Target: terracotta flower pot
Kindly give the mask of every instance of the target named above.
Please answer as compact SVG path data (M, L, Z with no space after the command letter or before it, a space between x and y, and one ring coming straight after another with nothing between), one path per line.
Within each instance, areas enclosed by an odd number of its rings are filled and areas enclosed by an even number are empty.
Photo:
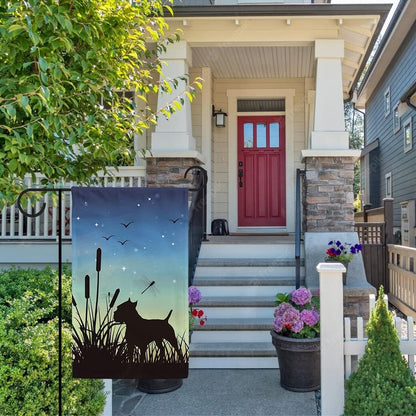
M318 390L320 387L320 338L312 338L298 339L279 335L273 330L271 330L272 342L276 349L278 357L280 372L280 383L282 387L288 390L298 392L304 392Z

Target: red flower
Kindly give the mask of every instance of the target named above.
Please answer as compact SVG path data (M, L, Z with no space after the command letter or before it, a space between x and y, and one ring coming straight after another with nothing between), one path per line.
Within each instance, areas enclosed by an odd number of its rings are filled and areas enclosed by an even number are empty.
M198 313L198 318L201 318L204 314L203 310L199 310Z
M326 253L328 255L332 257L336 256L335 250L331 248L329 248Z
M200 320L200 324L202 327L205 323L205 321L204 320Z
M198 314L198 310L197 309L193 309L192 312L192 314L195 318Z
M292 327L292 325L288 324L287 324L284 326L288 329L291 329Z

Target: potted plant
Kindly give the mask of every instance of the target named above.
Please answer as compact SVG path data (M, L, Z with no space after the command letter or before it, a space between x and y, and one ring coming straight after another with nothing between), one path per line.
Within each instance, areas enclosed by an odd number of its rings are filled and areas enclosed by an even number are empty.
M325 262L339 262L343 264L347 271L343 273L343 283L345 286L346 282L347 274L349 262L353 259L354 255L355 255L362 251L362 245L357 243L358 244L345 243L347 242L342 243L339 240L335 239L328 242L329 247L326 252Z
M302 287L287 294L280 293L276 295L273 330L271 330L272 341L278 356L280 372L280 383L283 388L293 391L302 392L320 389L320 337L319 297L313 297L311 292L306 288Z

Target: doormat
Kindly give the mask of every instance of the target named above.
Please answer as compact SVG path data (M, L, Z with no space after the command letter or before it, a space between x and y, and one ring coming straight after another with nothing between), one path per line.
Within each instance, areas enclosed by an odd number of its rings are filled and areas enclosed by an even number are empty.
M159 188L84 188L74 187L72 191L72 264L73 270L72 293L72 334L73 376L81 378L136 379L185 378L188 374L189 348L188 321L188 197L186 189Z

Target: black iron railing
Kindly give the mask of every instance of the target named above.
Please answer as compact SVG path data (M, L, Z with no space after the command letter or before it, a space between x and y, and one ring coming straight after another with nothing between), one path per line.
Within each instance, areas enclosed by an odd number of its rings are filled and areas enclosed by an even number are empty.
M208 178L206 170L199 166L191 166L186 171L184 177L187 177L188 172L193 171L194 179L193 178L194 187L189 189L193 193L191 203L189 210L189 242L188 275L189 285L192 285L202 241L206 241L206 204L207 182Z
M300 288L300 256L301 228L301 224L302 224L301 220L302 216L301 211L301 202L302 204L301 195L301 177L305 174L305 170L297 169L296 174L296 211L295 234L295 254L296 276L296 288Z

